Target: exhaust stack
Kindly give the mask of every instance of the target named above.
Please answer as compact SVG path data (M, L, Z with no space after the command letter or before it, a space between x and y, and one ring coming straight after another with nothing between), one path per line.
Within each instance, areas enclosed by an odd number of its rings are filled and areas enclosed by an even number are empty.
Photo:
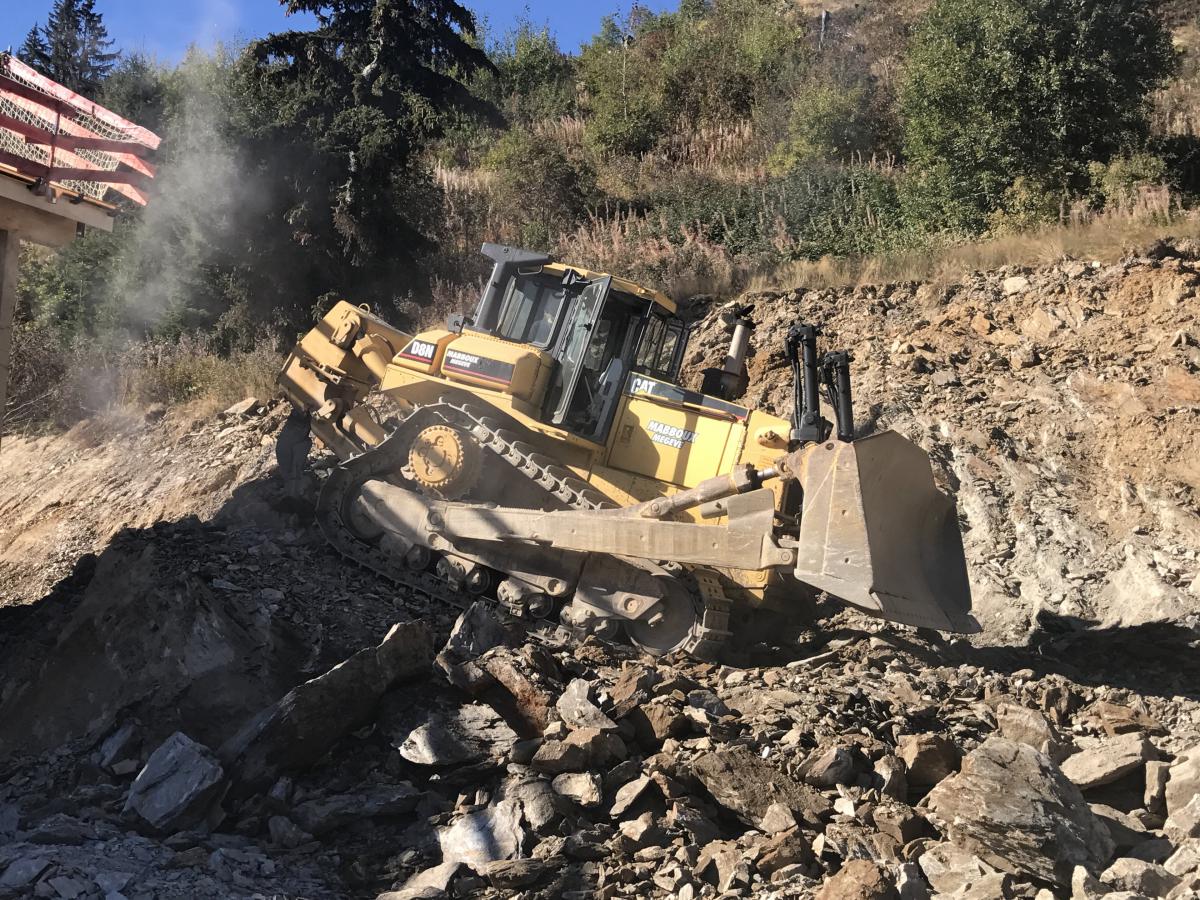
M722 391L727 396L740 396L748 387L748 377L745 371L745 360L754 323L744 318L738 318L734 324L734 331L723 367L721 377Z

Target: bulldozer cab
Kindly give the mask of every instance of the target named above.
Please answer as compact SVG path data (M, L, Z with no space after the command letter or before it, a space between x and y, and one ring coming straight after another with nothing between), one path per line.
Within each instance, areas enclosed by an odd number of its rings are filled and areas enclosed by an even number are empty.
M650 303L613 287L611 278L605 277L590 284L581 294L567 321L561 341L560 366L547 401L548 420L599 444L606 443L622 393L631 372L645 372L649 366L661 377L674 377L678 369L678 360L682 347L683 325L678 319L670 320Z
M651 298L635 294L606 275L594 275L571 267L540 264L515 265L500 287L493 334L505 340L530 345L547 352L558 362L542 405L543 420L601 445L605 444L628 376L634 371L673 381L677 375L685 338L684 324ZM486 321L490 314L486 295L475 319Z

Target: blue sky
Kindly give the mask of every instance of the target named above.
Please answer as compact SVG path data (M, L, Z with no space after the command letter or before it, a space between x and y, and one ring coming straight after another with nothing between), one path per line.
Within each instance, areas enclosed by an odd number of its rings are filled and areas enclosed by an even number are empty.
M102 13L111 36L122 49L144 52L166 62L177 61L192 42L206 48L219 41L235 42L248 40L281 28L302 27L306 20L284 16L282 6L275 0L96 0L96 8ZM603 14L629 11L630 0L491 0L465 0L476 13L487 20L491 33L503 34L523 12L536 24L548 23L564 50L574 51L595 32ZM34 22L44 22L53 0L4 0L5 10L0 19L0 48L18 48ZM642 0L642 4L658 11L676 6L671 0Z

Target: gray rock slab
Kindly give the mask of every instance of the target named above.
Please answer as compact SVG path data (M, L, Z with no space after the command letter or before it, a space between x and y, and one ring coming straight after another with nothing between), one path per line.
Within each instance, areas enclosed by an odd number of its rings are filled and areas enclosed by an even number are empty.
M481 872L490 861L517 858L523 849L525 834L520 822L521 813L519 804L513 800L501 800L494 805L466 814L450 825L438 830L438 837L444 863L461 862Z
M296 687L254 717L218 751L235 780L237 793L243 796L269 788L281 775L295 774L305 770L324 756L338 739L367 720L384 692L401 680L429 673L432 661L432 638L428 627L422 622L403 622L393 626L379 645L360 651L322 675Z
M615 730L617 726L590 698L590 686L587 680L577 677L571 681L556 702L556 708L564 723L573 730L587 728L609 731Z
M397 745L401 756L408 761L421 765L443 766L480 761L487 758L500 758L506 756L517 739L516 734L496 712L484 704L468 704L457 709L444 712L433 712L427 720L409 731Z
M180 732L175 732L154 751L132 784L124 809L137 815L159 830L174 831L198 825L204 821L213 805L220 799L226 785L224 770L212 751Z

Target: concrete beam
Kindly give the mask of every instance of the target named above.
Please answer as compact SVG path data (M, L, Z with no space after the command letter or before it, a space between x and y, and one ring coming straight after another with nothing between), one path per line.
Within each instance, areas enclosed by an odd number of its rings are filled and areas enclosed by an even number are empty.
M0 230L20 231L23 239L53 247L63 246L75 237L79 224L111 233L114 219L105 210L87 202L72 203L65 196L52 203L49 197L34 194L23 180L0 174Z

